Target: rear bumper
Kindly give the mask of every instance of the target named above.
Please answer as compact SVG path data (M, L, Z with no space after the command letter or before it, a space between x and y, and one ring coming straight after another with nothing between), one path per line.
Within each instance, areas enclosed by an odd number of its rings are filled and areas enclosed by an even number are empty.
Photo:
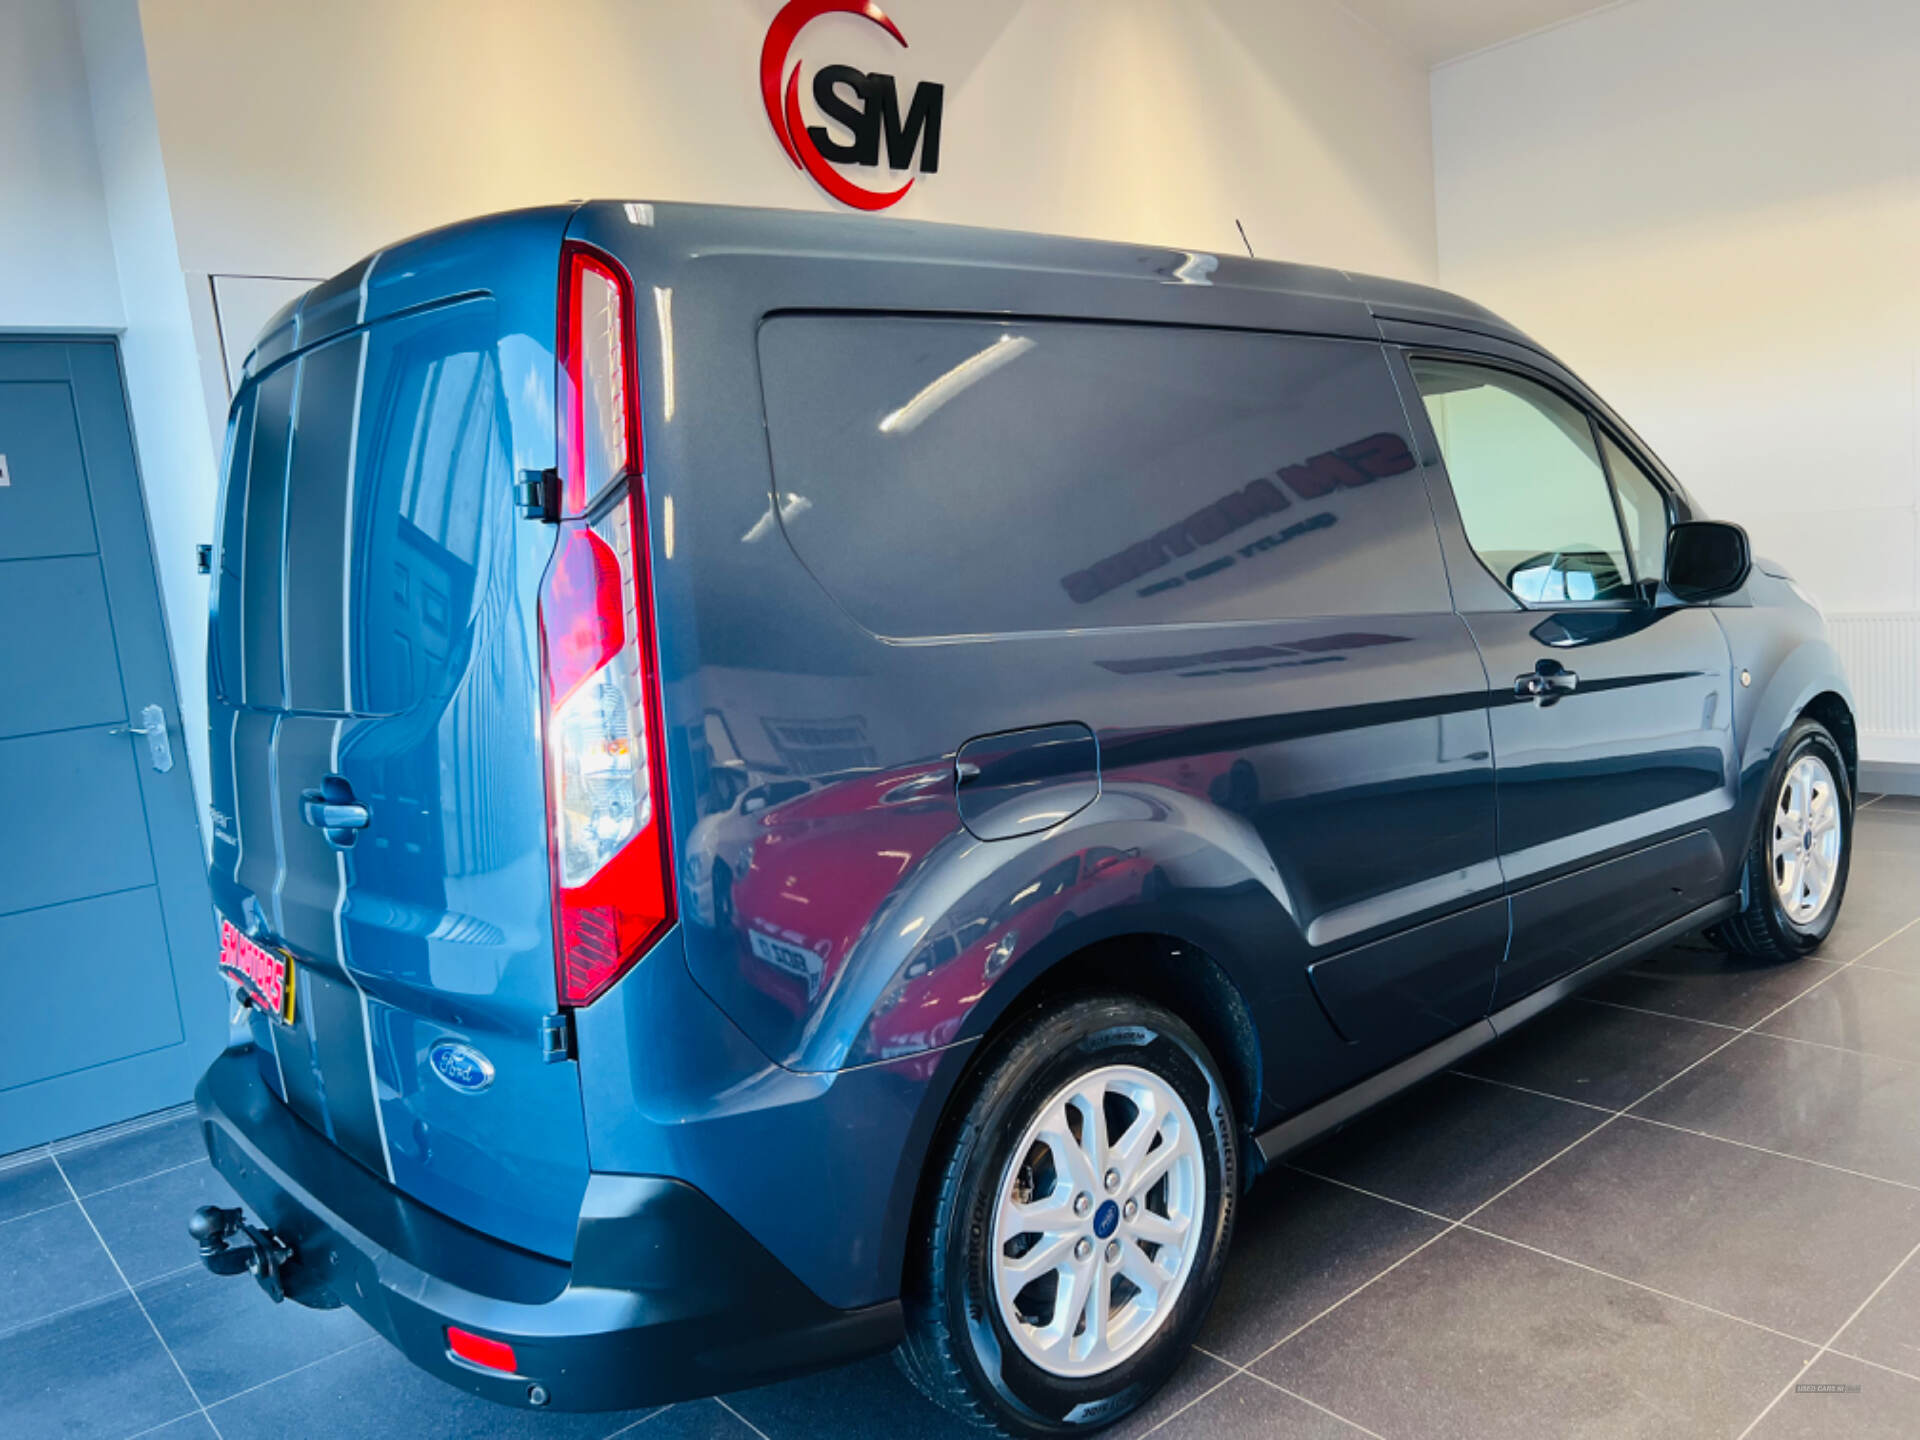
M536 1386L552 1409L609 1410L673 1401L763 1383L884 1351L900 1339L901 1319L897 1300L849 1311L826 1305L699 1189L661 1177L594 1175L587 1188L571 1266L492 1239L432 1211L371 1174L294 1116L267 1090L251 1052L223 1054L200 1081L195 1098L210 1158L254 1215L295 1250L284 1278L290 1297L313 1306L348 1305L418 1365L452 1384L501 1403L530 1407ZM448 1324L512 1344L517 1369L510 1376L457 1359L447 1349Z

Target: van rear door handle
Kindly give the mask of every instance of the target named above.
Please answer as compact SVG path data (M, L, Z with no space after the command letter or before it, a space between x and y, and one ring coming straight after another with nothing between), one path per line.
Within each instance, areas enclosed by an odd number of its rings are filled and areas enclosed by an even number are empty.
M323 830L328 843L337 848L348 848L354 843L358 832L370 823L370 813L367 807L355 800L350 784L341 775L324 776L321 788L302 791L300 798L301 819L307 824Z

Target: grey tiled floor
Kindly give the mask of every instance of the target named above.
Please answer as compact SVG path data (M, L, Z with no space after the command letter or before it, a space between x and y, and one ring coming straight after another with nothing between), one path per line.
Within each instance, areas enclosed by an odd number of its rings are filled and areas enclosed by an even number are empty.
M1183 1437L1729 1437L1920 1437L1920 802L1884 798L1862 807L1847 912L1819 958L1787 966L1743 966L1696 943L1662 952L1295 1159L1246 1198L1225 1287L1201 1342L1165 1394L1118 1434ZM0 1161L0 1436L251 1440L255 1437L510 1437L773 1440L965 1434L918 1398L885 1360L715 1400L619 1416L536 1415L492 1408L411 1369L349 1313L271 1306L251 1283L207 1277L195 1264L183 1221L194 1205L225 1198L187 1119L176 1114Z

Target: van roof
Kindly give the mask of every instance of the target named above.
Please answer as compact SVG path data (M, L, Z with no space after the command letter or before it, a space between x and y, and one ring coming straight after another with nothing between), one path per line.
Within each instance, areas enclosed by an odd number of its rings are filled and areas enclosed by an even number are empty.
M1529 336L1486 308L1448 291L1408 281L1235 254L902 219L770 208L641 201L599 200L498 213L427 231L376 251L287 304L264 328L247 363L250 373L328 336L428 299L421 286L448 252L488 243L503 231L560 233L583 210L603 211L632 225L653 227L658 238L683 255L733 253L886 261L1035 273L1051 272L1091 279L1222 287L1274 299L1330 300L1361 304L1375 320L1439 325L1542 349Z

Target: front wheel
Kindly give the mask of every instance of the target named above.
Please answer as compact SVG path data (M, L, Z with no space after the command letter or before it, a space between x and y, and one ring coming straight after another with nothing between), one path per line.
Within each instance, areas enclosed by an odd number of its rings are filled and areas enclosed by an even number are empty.
M1769 778L1767 797L1746 859L1745 878L1747 901L1741 912L1714 927L1709 937L1730 951L1756 959L1789 960L1813 952L1834 928L1849 874L1854 804L1844 760L1830 732L1816 721L1804 717L1796 723L1781 748Z
M1112 1423L1142 1405L1177 1367L1212 1303L1227 1253L1239 1183L1236 1131L1229 1097L1212 1057L1189 1028L1162 1008L1126 996L1079 1000L1028 1020L996 1044L975 1081L966 1107L937 1148L917 1227L926 1248L906 1287L907 1338L899 1353L902 1369L929 1398L977 1424L1027 1436L1079 1434Z

